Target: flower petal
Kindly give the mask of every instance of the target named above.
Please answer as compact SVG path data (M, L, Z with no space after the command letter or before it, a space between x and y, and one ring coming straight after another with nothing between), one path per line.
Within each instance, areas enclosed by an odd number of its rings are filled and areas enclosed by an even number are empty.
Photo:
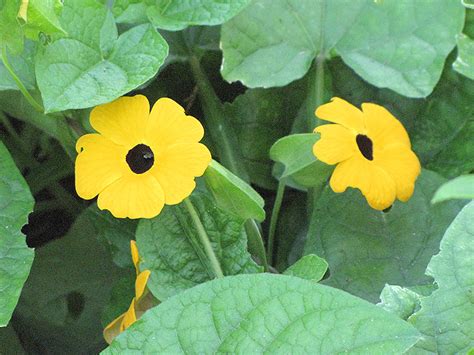
M338 164L333 173L330 180L330 185L333 190L338 193L343 192L349 187L358 188L366 198L371 207L378 210L382 210L392 205L396 197L396 185L392 178L381 168L361 156L357 155L349 159Z
M159 182L164 191L166 204L176 204L180 202L185 198L191 194L195 187L194 177L201 176L205 171L211 160L211 155L207 147L199 143L186 143L184 144L174 144L161 154L157 156L156 162L151 172Z
M192 143L200 141L205 133L202 125L198 120L191 116L186 115L183 108L176 102L168 98L161 98L156 102L151 111L146 131L146 142L151 145L154 152L162 151L169 145L177 143Z
M139 270L139 265L140 259L137 246L135 240L131 240L130 243L132 260L136 270L138 276Z
M97 106L91 111L90 118L90 123L94 129L117 144L123 145L130 149L136 145L143 142L145 131L150 109L148 99L142 95L137 95L132 97L121 97L113 102Z
M374 157L374 162L389 174L395 182L397 191L397 198L404 202L408 201L413 194L415 182L421 171L420 163L415 153L404 145L400 144L396 145L392 145L381 151L376 153Z
M136 279L135 286L135 292L136 296L135 297L138 302L139 299L143 294L145 290L147 282L151 273L149 270L145 270L138 275Z
M327 164L333 165L351 157L358 151L355 134L340 124L327 124L316 127L315 132L321 134L321 138L317 141L313 147L313 152L317 159Z
M106 188L99 194L98 205L99 209L107 209L117 218L150 218L154 217L160 213L164 205L164 196L163 189L155 178L150 173L136 174L130 172Z
M374 151L392 144L402 144L409 148L411 147L409 137L405 129L399 120L398 120L385 108L376 104L370 103L363 103L362 108L368 137L373 141Z
M133 298L129 308L124 314L123 320L121 324L120 331L121 333L134 323L137 319L135 311L135 298Z
M125 316L125 313L118 317L106 326L106 327L103 331L103 336L107 343L111 344L115 337L119 335L121 331L122 323Z
M315 112L316 116L324 120L343 125L345 127L349 129L353 130L357 132L362 132L364 128L364 124L362 116L362 112L356 107L352 105L348 102L340 98L334 97L329 103L322 105L317 108Z
M122 177L128 170L125 159L126 153L126 149L116 144L104 137L98 134L86 134L79 139L76 144L76 149L79 153L75 162L75 185L77 193L81 198L87 199L91 199L98 195L102 190Z

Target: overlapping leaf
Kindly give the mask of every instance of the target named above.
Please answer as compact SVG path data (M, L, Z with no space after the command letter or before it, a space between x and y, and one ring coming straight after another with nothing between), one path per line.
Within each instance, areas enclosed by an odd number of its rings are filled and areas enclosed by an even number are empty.
M341 194L337 194L327 188L316 201L304 252L317 254L327 260L331 274L329 278L323 282L372 301L377 301L380 293L386 283L404 286L414 286L433 282L424 272L431 257L437 252L442 235L463 204L455 201L431 206L430 202L434 192L445 180L434 173L425 170L417 181L414 196L406 203L396 202L387 213L371 209L358 190L351 190Z
M412 97L424 97L430 94L440 77L445 59L455 44L455 35L460 33L464 22L464 10L461 4L447 0L438 0L427 3L415 2L386 1L376 2L369 0L362 1L288 0L256 0L239 15L223 26L222 45L224 56L222 74L229 81L239 80L249 87L282 86L305 75L316 55L327 57L333 50L363 78L376 86L389 88L404 95ZM433 17L440 20L433 23Z
M61 38L46 46L43 52L38 53L36 61L36 77L43 98L45 110L50 112L68 109L89 107L110 101L142 84L155 75L168 53L168 45L151 25L136 26L117 37L117 29L112 15L104 6L93 0L81 1L73 0L66 2L61 18L61 23L68 34L68 38Z
M421 309L409 318L410 322L418 328L425 336L416 346L413 353L425 352L432 353L466 353L474 347L474 318L472 314L472 294L474 287L474 264L472 256L474 255L474 226L472 222L474 218L474 201L465 206L447 230L441 242L440 253L431 259L426 273L434 278L439 288L429 296L420 299Z
M142 261L139 268L151 270L151 274L148 285L154 296L162 301L186 289L190 288L213 278L214 276L208 260L191 219L184 206L177 205L175 206L168 206L156 217L150 220L144 219L139 222L136 237ZM216 207L214 202L208 197L202 194L191 197L213 246L215 252L220 262L225 275L233 275L241 273L253 273L261 271L252 259L247 251L247 239L243 229L244 220L224 212Z
M27 223L29 214L33 209L34 200L24 179L18 170L13 160L5 146L0 141L0 256L0 327L7 325L18 301L23 285L28 277L35 253L26 244L25 236L21 232L22 226Z
M116 339L104 354L112 354L130 351L179 354L192 352L204 354L219 353L273 353L277 354L317 352L321 354L347 353L403 353L419 339L415 329L405 322L371 304L341 291L298 278L278 275L263 274L259 275L241 275L209 282L177 296L149 311L134 325Z

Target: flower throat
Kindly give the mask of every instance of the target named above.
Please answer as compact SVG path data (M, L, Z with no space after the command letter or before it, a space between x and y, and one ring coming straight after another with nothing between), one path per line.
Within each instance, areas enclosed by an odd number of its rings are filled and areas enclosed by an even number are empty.
M153 166L154 162L154 155L152 151L149 146L142 144L138 144L127 153L126 160L130 168L134 173L139 174L145 173L147 171Z
M370 161L373 160L373 144L371 139L365 135L358 134L356 137L356 141L359 149L363 156Z

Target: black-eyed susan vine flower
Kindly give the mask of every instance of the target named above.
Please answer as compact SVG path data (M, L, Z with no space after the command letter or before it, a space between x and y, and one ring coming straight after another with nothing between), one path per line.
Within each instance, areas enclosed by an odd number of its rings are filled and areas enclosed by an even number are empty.
M315 128L315 132L320 133L321 137L314 145L313 152L316 157L323 162L332 165L337 164L330 179L330 185L333 191L339 193L343 192L349 187L358 188L366 198L371 207L378 210L383 210L391 206L396 198L405 202L409 200L414 191L415 181L420 173L420 162L412 150L408 134L401 123L387 110L383 107L372 103L362 103L362 110L339 98L333 98L330 103L324 104L317 108L315 113L319 118L335 123L322 125Z
M150 270L145 270L140 272L139 267L140 259L136 242L132 240L130 245L132 258L136 271L135 296L132 300L129 309L110 323L103 331L103 335L106 341L110 344L115 337L126 329L136 321L145 311L153 306L152 297L148 292L146 288L146 285L150 275Z
M131 97L122 97L110 103L98 106L93 109L90 116L90 123L98 133L84 135L77 141L76 148L78 154L75 165L76 189L79 196L85 199L91 199L98 195L98 208L108 210L117 218L151 218L159 214L165 204L171 205L179 203L192 193L195 187L195 177L201 176L211 161L211 155L207 147L199 142L205 133L201 124L195 117L187 116L181 106L169 98L162 98L157 101L150 112L149 102L145 96L138 95Z

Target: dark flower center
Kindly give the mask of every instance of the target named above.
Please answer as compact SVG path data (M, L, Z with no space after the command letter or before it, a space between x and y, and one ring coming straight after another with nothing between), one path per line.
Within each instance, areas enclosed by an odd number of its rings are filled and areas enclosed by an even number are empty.
M356 137L356 141L359 149L362 154L365 158L369 160L373 160L373 144L370 138L365 135L358 134Z
M152 151L149 146L142 144L138 144L127 153L126 160L130 168L133 172L137 174L141 174L149 170L153 166L154 162L154 155Z

